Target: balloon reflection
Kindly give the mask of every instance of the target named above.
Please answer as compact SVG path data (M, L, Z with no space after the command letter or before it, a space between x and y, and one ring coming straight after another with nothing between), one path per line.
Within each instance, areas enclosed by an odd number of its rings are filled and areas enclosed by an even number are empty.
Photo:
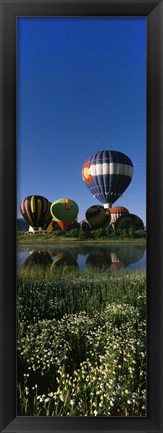
M50 265L52 271L56 268L65 266L71 269L72 267L84 269L96 268L99 270L117 270L124 269L133 264L140 262L144 255L145 250L146 246L141 244L133 245L129 244L124 245L110 244L109 246L97 247L90 245L78 245L74 247L68 247L61 249L57 246L54 248L50 248L47 250L33 250L32 252L28 250L29 256L24 262L23 266L30 269L34 266L38 265L44 268Z
M52 271L57 267L63 267L68 266L72 267L72 266L77 268L79 267L77 262L74 256L71 252L67 251L63 251L59 253L58 253L56 257L55 257L51 266L51 271Z
M116 252L111 252L111 269L114 270L118 270L126 268L126 265L125 264L121 262L120 258Z
M94 268L94 267L99 269L100 270L106 270L110 267L111 263L111 259L110 254L104 252L99 250L100 251L92 252L88 255L88 257L86 261L86 266L89 268Z
M48 251L35 251L37 250L33 251L25 261L23 264L23 267L30 268L31 268L34 266L40 266L45 268L46 267L52 264L52 259Z

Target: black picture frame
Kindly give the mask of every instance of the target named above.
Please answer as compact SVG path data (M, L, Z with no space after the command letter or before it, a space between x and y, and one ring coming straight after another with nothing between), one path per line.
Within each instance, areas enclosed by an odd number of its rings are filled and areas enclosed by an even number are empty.
M10 0L1 0L1 98L0 117L1 149L1 174L0 237L1 289L0 315L1 321L1 354L0 421L0 432L70 432L124 432L148 432L159 433L163 432L163 413L162 382L163 374L162 350L163 346L162 331L162 318L163 314L162 293L163 227L162 221L163 213L163 73L163 0L87 0L64 1L46 0ZM147 417L20 417L16 417L16 16L77 16L146 16L147 24L147 305L147 411Z

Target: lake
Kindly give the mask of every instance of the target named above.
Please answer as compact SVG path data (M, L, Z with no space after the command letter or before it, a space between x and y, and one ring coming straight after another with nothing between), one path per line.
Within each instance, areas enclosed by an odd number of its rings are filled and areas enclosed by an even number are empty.
M102 269L108 271L117 271L123 269L142 269L146 267L146 248L145 244L127 243L110 243L106 245L98 244L88 244L82 245L78 243L72 244L63 244L52 245L33 245L27 246L17 245L17 264L18 270L22 265L37 264L43 265L44 261L54 267L63 265L74 266L78 267L84 271L88 268L93 268Z

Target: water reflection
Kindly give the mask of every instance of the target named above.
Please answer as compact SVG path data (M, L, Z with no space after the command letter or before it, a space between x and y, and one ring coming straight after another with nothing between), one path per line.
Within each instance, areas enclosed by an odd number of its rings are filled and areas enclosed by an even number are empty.
M123 261L122 262L119 256L116 252L111 252L111 269L114 270L118 270L126 268L126 266Z
M44 268L52 264L53 262L52 257L51 259L50 255L48 251L36 251L38 250L34 251L27 257L22 266L26 268L31 268L38 265L44 267Z
M111 258L110 253L105 253L104 255L104 251L101 249L97 249L97 251L93 252L90 253L87 258L86 262L86 266L89 268L94 268L94 267L99 269L100 270L107 270L111 265Z
M51 266L51 271L52 271L57 267L62 267L66 266L73 267L71 266L78 268L79 266L74 256L71 252L62 250L62 252L58 253L56 257L54 258L53 263Z
M47 248L40 247L36 247L32 250L25 247L18 246L18 269L22 266L31 267L38 264L43 267L50 265L52 270L60 266L75 267L84 270L88 268L96 268L100 270L118 270L130 267L139 268L145 268L146 264L146 259L145 255L146 249L145 245L141 244L116 244L112 244L100 246L94 244L82 245L77 244L74 246L66 245L50 247L47 244Z

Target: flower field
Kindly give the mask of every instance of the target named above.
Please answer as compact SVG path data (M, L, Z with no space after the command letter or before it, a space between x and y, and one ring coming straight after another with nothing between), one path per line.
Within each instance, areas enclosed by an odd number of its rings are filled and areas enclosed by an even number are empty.
M18 387L17 412L19 416L31 415L40 416L146 416L146 278L145 271L100 272L96 270L88 270L84 273L78 270L58 269L52 273L45 269L36 267L30 270L22 269L18 272L17 285L18 294L17 301L18 343L17 347L18 355L17 367L18 373Z

